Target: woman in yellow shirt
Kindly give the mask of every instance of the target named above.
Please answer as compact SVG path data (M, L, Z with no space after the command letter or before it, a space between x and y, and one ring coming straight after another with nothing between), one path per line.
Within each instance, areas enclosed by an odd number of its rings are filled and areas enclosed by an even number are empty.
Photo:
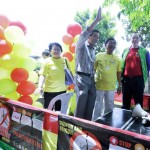
M44 108L48 108L50 101L56 96L66 92L67 91L67 87L65 84L65 76L64 67L66 67L66 65L68 65L68 66L70 70L69 61L68 62L67 58L65 62L65 58L61 57L62 49L61 45L60 44L55 42L56 43L51 43L49 46L49 50L51 54L52 57L47 58L44 63L40 71L40 75L39 80L38 87L35 92L36 93L40 93L44 91ZM56 111L60 110L61 106L61 102L59 100L55 105L55 111ZM69 63L67 64L65 63Z

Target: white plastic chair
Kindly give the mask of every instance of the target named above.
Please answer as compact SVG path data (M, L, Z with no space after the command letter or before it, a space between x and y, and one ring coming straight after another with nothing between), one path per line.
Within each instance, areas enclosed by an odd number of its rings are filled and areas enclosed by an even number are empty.
M70 93L64 93L57 96L52 99L49 104L48 109L48 110L52 110L53 107L55 103L59 100L61 100L61 108L60 113L64 114L68 114L68 104L70 99L73 95L75 93L71 92L68 92Z

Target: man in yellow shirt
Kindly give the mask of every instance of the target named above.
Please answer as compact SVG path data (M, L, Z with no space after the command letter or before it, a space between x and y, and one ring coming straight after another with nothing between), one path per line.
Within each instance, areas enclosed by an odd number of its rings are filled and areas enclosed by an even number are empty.
M117 91L119 95L121 92L121 62L118 56L114 55L113 52L115 50L116 46L116 42L114 38L110 38L105 41L106 52L104 53L98 53L96 56L95 68L96 72L95 74L96 88L96 92L97 96L96 99L93 113L92 120L95 120L102 115L102 110L104 110L104 113L106 113L110 111L114 108L114 97L116 88L116 84L118 80L118 86ZM103 109L103 101L103 99L105 105Z

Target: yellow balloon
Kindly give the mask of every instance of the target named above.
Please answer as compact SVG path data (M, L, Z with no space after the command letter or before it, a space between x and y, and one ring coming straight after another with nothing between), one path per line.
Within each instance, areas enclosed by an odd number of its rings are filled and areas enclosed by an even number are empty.
M0 79L9 78L10 78L10 70L6 69L7 68L0 67Z
M37 64L36 60L30 57L29 57L25 59L22 59L19 65L18 66L18 67L23 68L24 68L29 71L32 71L36 69Z
M32 106L38 107L39 108L43 108L43 105L39 102L35 101L37 102L33 102Z
M70 62L70 63L71 70L74 76L75 73L75 60L73 59L74 60Z
M30 52L31 54L31 49L28 47L23 43L17 43L13 45L13 49L14 55L17 55L15 56L25 58L29 57Z
M19 93L17 93L16 91L10 94L5 95L5 97L10 99L18 101L16 100L18 100L20 96Z
M75 113L76 105L76 94L74 92L74 94L71 98L69 102L69 106L68 104L69 108L69 114L73 114L72 115Z
M37 83L38 81L38 74L34 71L30 71L29 74L28 81L32 81L33 83Z
M73 40L73 43L76 43L78 40L80 36L80 34L79 34L75 36Z
M33 94L35 93L31 94L30 96L32 99L34 101L38 100L41 95L42 94Z
M13 44L16 43L23 41L24 35L24 33L22 29L16 26L8 26L4 31L4 35L7 41L8 41Z
M17 67L18 65L19 63L20 65L20 59L16 57L14 56L16 55L11 54L9 55L5 55L2 59L1 57L0 62L1 66L7 69L10 69L11 70Z
M69 46L71 45L63 44L62 48L63 46L63 52L65 52L69 51Z
M14 82L10 79L0 79L0 94L5 95L13 93L15 90L16 92L16 83Z

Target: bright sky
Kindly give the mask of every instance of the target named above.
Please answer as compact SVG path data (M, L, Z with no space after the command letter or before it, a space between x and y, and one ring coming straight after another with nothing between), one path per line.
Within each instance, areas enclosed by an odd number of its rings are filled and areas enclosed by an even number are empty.
M34 46L31 54L40 55L43 50L47 48L49 43L55 41L62 42L61 39L64 34L68 32L66 31L68 24L72 23L75 15L77 11L83 11L88 8L92 11L93 9L97 9L101 5L103 0L53 0L55 1L49 0L0 0L0 14L2 14L6 15L9 19L13 21L18 20L22 22L27 28L27 33L26 37L30 40L34 42ZM112 14L113 12L115 16L118 14L113 11Z

